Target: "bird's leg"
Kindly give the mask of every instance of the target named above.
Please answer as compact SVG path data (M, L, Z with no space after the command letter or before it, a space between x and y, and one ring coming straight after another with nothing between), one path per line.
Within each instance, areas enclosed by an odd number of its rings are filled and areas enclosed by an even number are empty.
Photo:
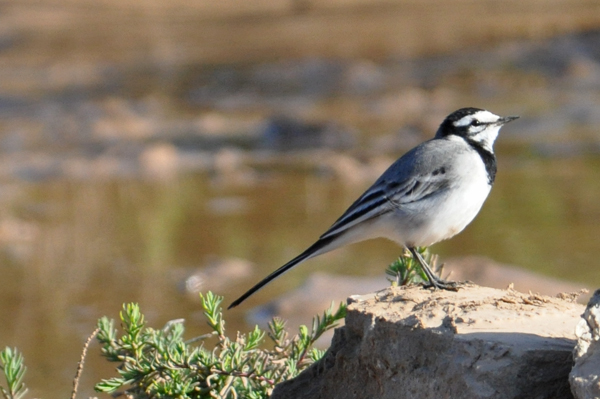
M413 247L408 247L409 250L413 256L419 263L422 269L426 275L429 281L429 284L426 284L426 288L432 286L437 289L443 289L448 290L457 291L458 285L456 282L448 281L442 279L436 276L434 272L430 268L419 252Z

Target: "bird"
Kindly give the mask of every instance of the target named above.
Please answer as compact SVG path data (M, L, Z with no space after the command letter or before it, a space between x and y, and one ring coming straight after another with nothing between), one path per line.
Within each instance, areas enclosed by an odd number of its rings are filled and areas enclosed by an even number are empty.
M414 147L392 164L335 222L317 241L293 259L274 271L233 302L227 309L235 308L257 291L276 278L304 261L346 245L374 238L387 238L408 249L420 265L428 279L426 286L438 289L456 290L457 283L442 279L434 274L416 247L426 247L454 236L460 232L475 218L489 194L496 176L497 164L493 146L501 127L520 117L516 116L501 117L483 109L469 107L456 110L444 119L433 138Z

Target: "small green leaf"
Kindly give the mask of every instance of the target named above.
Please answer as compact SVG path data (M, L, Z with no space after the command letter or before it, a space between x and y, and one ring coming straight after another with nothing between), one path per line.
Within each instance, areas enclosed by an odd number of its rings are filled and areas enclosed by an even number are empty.
M118 389L122 387L125 383L125 379L121 378L112 378L108 379L105 379L95 385L94 389L98 392L111 393L115 392Z
M4 396L10 399L18 399L26 395L27 389L23 382L23 379L27 368L24 365L24 360L22 355L16 348L12 349L7 346L0 354L0 368L3 372L8 386L8 390L2 389Z

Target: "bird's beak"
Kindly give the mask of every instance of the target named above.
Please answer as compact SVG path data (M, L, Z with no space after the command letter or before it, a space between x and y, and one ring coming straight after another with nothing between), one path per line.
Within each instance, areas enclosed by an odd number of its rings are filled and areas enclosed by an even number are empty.
M519 116L509 116L505 117L502 117L498 119L496 123L499 125L503 125L519 118Z

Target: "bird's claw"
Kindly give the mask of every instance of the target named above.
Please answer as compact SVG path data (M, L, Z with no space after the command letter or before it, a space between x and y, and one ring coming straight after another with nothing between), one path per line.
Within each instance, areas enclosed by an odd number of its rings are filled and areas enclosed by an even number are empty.
M449 281L444 280L440 279L436 279L424 284L424 288L429 288L433 287L435 289L441 289L451 291L458 291L464 284L463 282Z

